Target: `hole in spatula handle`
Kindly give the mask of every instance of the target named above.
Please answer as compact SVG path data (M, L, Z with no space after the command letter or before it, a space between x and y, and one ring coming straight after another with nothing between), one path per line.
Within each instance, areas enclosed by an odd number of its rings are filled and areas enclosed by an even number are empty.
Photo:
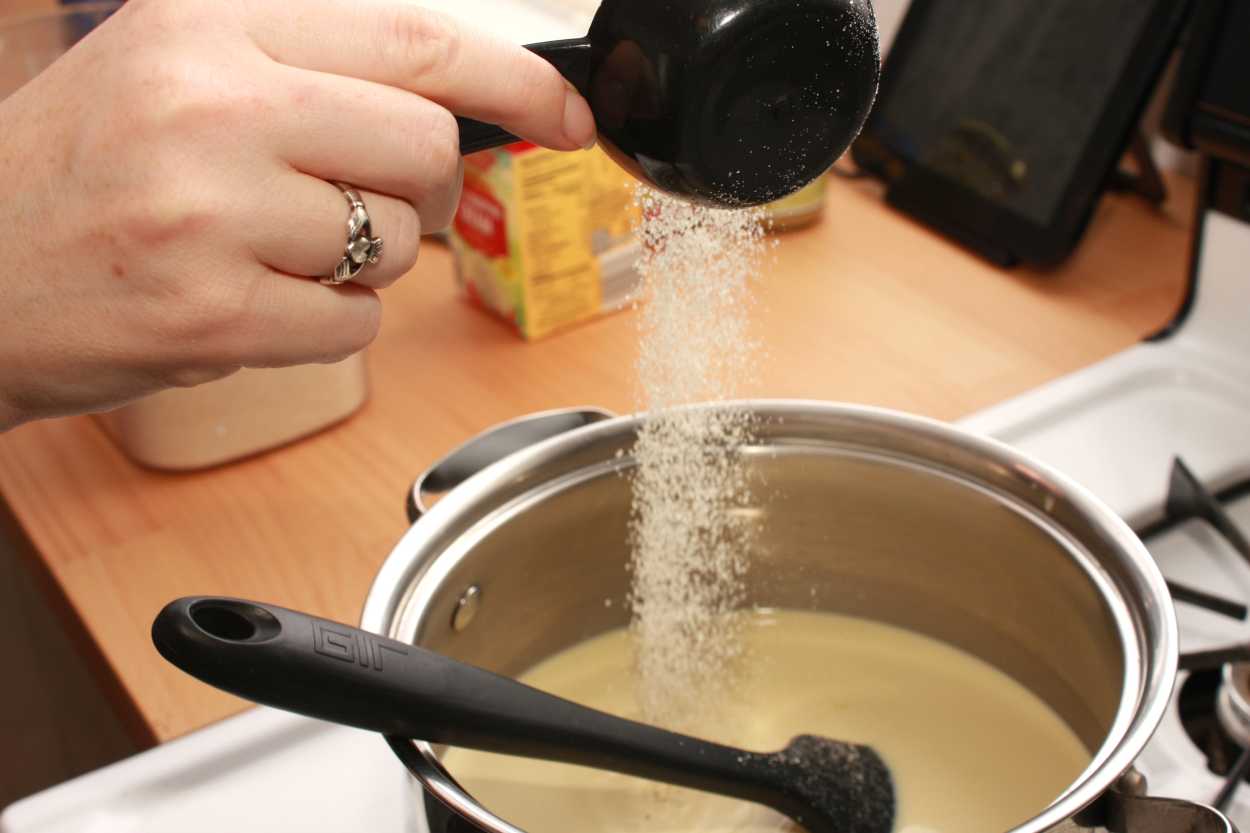
M271 638L281 632L281 625L271 613L258 606L222 599L199 602L190 609L190 617L196 626L210 636L229 642L257 641Z

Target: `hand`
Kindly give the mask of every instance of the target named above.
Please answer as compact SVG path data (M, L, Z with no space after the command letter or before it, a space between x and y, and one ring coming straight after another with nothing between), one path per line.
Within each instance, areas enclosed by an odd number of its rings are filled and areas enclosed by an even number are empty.
M411 269L422 234L446 227L454 213L463 172L453 112L494 123L542 145L568 150L593 144L594 124L588 107L550 65L518 46L492 40L404 0L133 0L42 74L0 105L0 229L0 429L37 417L105 409L169 386L187 386L222 377L240 368L337 361L367 346L380 327L379 290ZM358 188L386 249L352 284L330 289L315 279L332 273L346 242L347 204L335 180Z

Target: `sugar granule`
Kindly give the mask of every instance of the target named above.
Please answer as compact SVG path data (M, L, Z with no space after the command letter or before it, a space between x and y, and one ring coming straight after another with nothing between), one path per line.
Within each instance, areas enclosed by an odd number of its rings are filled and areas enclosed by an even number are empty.
M640 350L637 368L642 408L649 413L633 448L631 602L640 702L644 717L654 723L695 732L701 719L713 716L741 654L741 608L749 553L757 532L751 513L739 511L751 503L749 478L739 450L753 438L752 416L743 408L688 406L729 401L754 373L754 345L749 333L750 285L764 253L762 209L726 210L695 205L640 189L642 257L639 264L646 297L640 311Z

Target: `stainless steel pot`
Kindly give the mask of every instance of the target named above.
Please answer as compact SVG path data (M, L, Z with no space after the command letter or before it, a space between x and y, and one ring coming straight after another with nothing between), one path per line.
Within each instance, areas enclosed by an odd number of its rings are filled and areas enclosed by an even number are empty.
M997 666L1044 699L1094 753L1091 765L1062 797L1014 832L1107 830L1134 833L1236 833L1215 810L1179 801L1149 798L1131 768L1167 708L1177 665L1177 626L1164 580L1139 540L1121 520L1080 486L1001 444L929 420L868 408L795 401L745 402L759 417L758 443L746 451L764 523L749 593L752 604L833 611L889 622L945 640ZM628 472L639 417L613 418L601 411L564 411L518 420L459 448L416 484L409 508L416 519L428 489L451 491L403 537L377 576L363 614L363 628L422 645L504 674L515 675L564 648L626 623ZM425 813L430 830L521 833L461 789L439 764L439 751L426 743L391 743L430 797Z

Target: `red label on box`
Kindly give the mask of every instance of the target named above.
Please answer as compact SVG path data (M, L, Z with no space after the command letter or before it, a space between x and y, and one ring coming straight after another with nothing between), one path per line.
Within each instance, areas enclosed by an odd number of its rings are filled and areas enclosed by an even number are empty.
M488 150L470 154L464 157L465 164L467 168L471 168L483 172L488 172L496 163L495 155L492 151Z
M470 181L466 180L454 223L457 232L466 244L489 257L504 257L508 251L505 210L501 203L488 192Z

